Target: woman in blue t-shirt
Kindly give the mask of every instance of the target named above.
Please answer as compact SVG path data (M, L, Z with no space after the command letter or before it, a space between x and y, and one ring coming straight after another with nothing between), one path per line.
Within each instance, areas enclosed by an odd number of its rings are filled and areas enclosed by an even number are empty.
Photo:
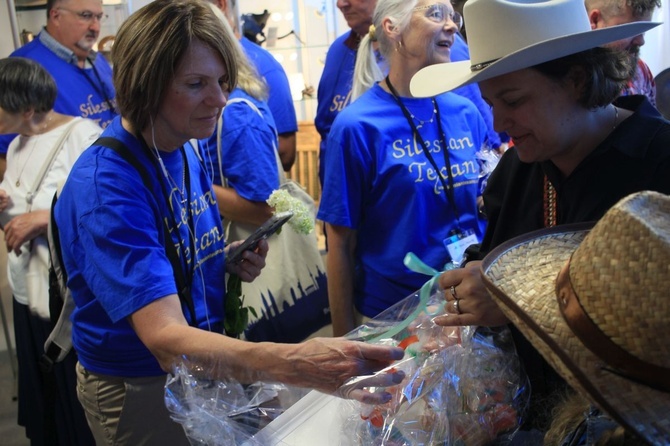
M225 263L226 246L217 202L208 176L188 140L211 136L237 77L234 41L208 6L198 0L157 0L136 11L120 26L114 45L114 78L120 114L101 135L108 138L89 147L76 162L55 207L55 218L59 228L63 259L75 308L72 317L72 338L79 360L77 365L78 395L97 444L189 445L183 427L172 420L163 400L166 375L186 356L213 379L232 379L244 384L262 380L280 382L335 393L350 376L373 373L401 356L403 350L336 339L314 339L301 344L250 343L223 335L225 308L225 272L237 273L243 280L254 280L264 265L268 244L261 242L257 251L245 251L241 264ZM358 387L344 396L382 401L390 399L389 393L370 393ZM383 374L377 385L388 385L403 378L401 373ZM119 155L123 145L146 175Z
M353 102L338 115L329 134L323 193L318 217L325 222L329 245L327 264L331 313L335 335L343 335L363 320L358 316L373 317L418 289L428 278L405 268L402 258L411 251L433 268L441 270L449 263L458 264L462 259L464 246L479 241L486 226L477 206L481 170L475 154L486 147L486 127L481 115L470 101L451 93L425 99L413 98L409 91L409 81L419 69L432 64L449 61L451 48L462 21L449 4L428 1L378 0L370 31L361 41L354 75ZM375 54L377 48L388 68L388 76L383 74Z

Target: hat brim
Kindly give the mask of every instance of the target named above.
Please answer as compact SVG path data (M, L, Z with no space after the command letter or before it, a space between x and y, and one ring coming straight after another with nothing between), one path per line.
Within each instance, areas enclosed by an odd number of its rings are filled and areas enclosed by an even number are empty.
M661 24L660 22L633 22L625 24L569 35L543 41L524 48L501 58L482 69L477 71L471 71L472 60L435 64L424 68L415 74L410 83L410 91L414 97L430 97L474 82L478 82L509 73L610 43L619 40L636 36L645 32Z
M570 329L560 311L555 292L555 284L558 273L587 234L592 224L577 224L560 226L535 232L513 239L493 250L482 262L482 276L487 289L502 311L543 356L548 362L571 386L597 405L625 428L638 434L652 444L669 444L670 438L670 395L622 377L603 367L603 362L589 350ZM631 311L635 311L635 297L631 296Z

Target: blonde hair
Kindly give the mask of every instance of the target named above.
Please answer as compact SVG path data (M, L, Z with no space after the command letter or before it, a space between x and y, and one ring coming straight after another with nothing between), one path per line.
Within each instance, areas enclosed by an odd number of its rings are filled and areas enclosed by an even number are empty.
M208 2L207 4L216 16L221 20L226 31L235 42L234 49L235 55L238 65L238 72L237 87L256 99L262 101L267 101L269 94L269 89L267 84L263 78L259 75L256 69L249 60L235 36L233 31L228 21L221 10L213 4Z

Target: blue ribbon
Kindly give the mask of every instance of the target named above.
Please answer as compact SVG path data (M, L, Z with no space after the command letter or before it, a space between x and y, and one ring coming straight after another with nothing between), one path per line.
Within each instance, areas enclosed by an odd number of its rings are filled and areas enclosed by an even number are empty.
M445 306L443 302L432 312L428 311L427 307L431 291L434 285L438 279L441 272L429 266L420 259L414 253L410 252L406 254L403 262L409 269L415 272L429 276L432 276L431 279L424 283L419 292L420 300L415 310L406 318L398 324L381 334L369 340L370 343L376 343L384 339L391 338L407 328L411 322L417 318L424 311L429 315L435 315L441 312Z

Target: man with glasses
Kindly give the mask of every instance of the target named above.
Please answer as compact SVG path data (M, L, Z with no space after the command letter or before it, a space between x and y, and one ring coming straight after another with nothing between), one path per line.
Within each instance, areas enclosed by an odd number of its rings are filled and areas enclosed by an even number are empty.
M640 21L650 21L655 9L661 7L661 0L585 0L585 3L592 29L598 29ZM647 96L652 105L656 106L656 88L653 75L646 63L639 58L640 47L645 43L644 35L640 34L634 37L617 41L606 46L624 51L630 55L632 63L632 69L631 76L627 85L622 92L622 96L637 94Z
M104 128L116 116L114 96L115 92L112 80L112 69L104 57L93 50L100 34L101 24L106 17L104 13L101 0L46 0L47 24L34 40L13 52L10 56L33 59L43 65L56 81L58 92L54 110L60 113L92 119ZM1 135L0 140L0 154L5 154L9 144L15 135Z

